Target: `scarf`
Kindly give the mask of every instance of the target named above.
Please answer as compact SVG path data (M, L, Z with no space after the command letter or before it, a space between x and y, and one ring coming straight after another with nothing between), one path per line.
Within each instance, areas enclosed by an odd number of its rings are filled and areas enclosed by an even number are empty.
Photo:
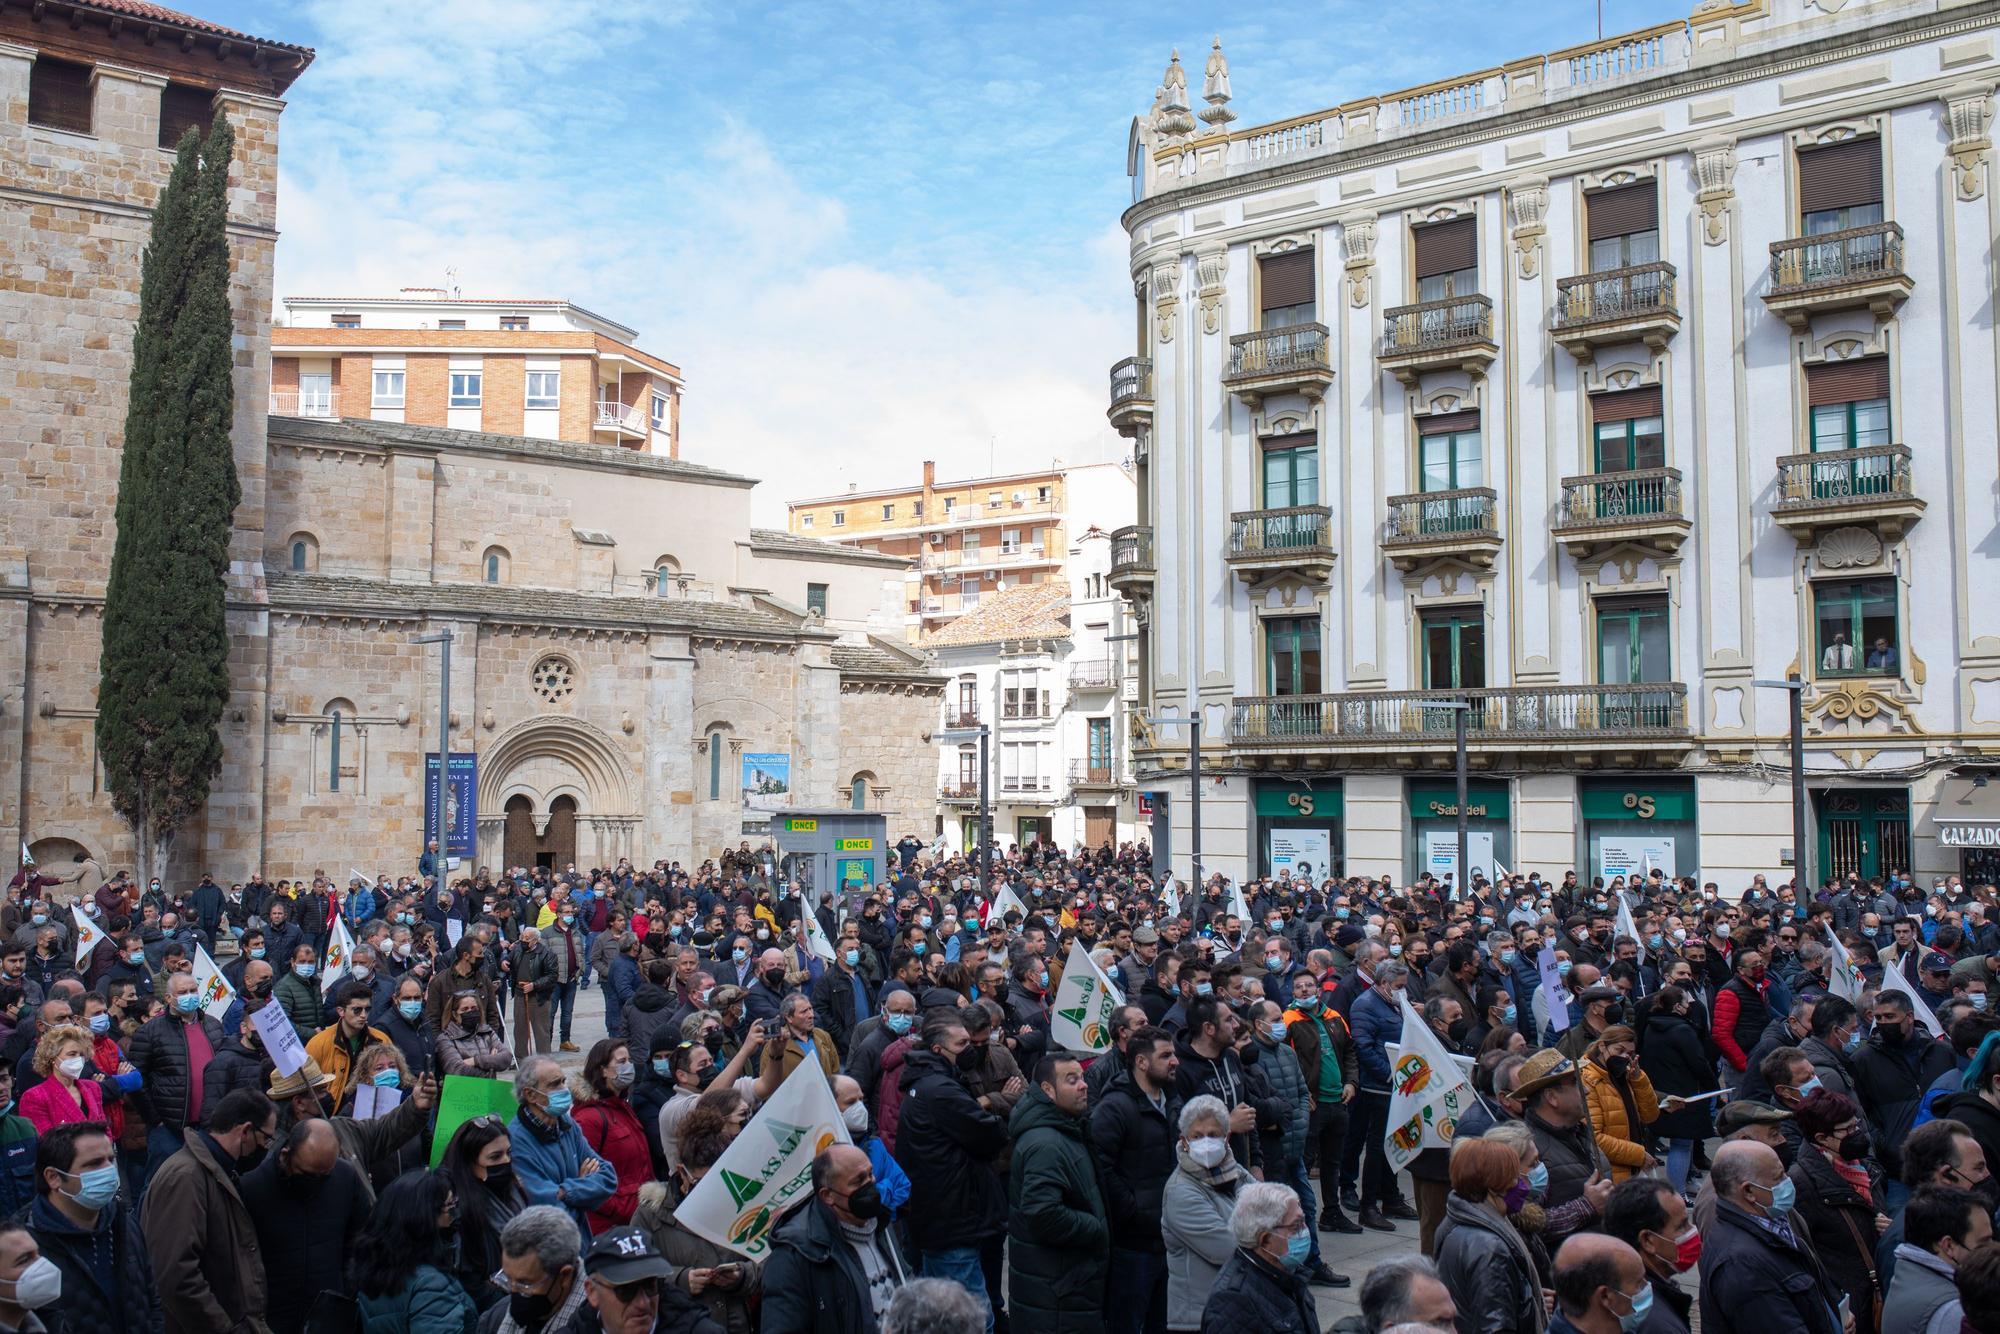
M1850 1163L1828 1154L1827 1160L1839 1176L1857 1192L1866 1203L1873 1205L1871 1178L1864 1163Z
M587 1279L585 1275L583 1258L579 1256L575 1262L576 1272L571 1285L571 1291L564 1301L537 1330L530 1330L516 1321L510 1310L501 1322L494 1334L541 1334L545 1331L564 1330L570 1327L585 1299Z
M1176 1144L1176 1155L1180 1169L1201 1184L1225 1193L1233 1193L1240 1181L1248 1175L1232 1154L1226 1154L1220 1163L1213 1169L1205 1168L1191 1157L1185 1146Z

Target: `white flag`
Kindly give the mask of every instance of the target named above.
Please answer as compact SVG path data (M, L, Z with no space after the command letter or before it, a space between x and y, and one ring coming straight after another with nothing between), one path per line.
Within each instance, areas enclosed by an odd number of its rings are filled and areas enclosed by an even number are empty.
M1832 956L1829 972L1829 991L1859 1006L1862 994L1862 984L1848 952L1836 933L1830 937Z
M1231 880L1230 885L1231 898L1229 911L1240 918L1246 927L1252 922L1252 916L1250 907L1239 882Z
M34 862L28 845L24 840L21 844L20 857L20 862L23 867Z
M1512 874L1501 864L1496 860L1492 862L1493 874L1493 880L1496 884L1509 878Z
M802 904L801 916L804 927L804 939L810 953L829 963L834 962L836 957L833 945L827 938L814 912L809 905Z
M1386 1151L1393 1172L1402 1170L1423 1148L1450 1148L1458 1117L1475 1102L1473 1092L1463 1073L1405 997L1401 1002L1403 1021L1400 1056L1391 1067Z
M337 916L334 921L333 928L322 963L322 995L331 991L335 984L349 973L355 942L344 920Z
M1622 893L1618 897L1618 903L1615 926L1616 934L1632 938L1637 944L1637 959L1642 964L1647 961L1647 949L1631 912L1629 903Z
M233 989L206 950L197 942L194 975L198 994L202 997L203 1008L209 1016L221 1022L236 997Z
M1109 1021L1116 1008L1124 1003L1119 990L1097 966L1080 942L1073 940L1062 979L1051 1006L1050 1036L1061 1049L1080 1052L1102 1052L1111 1045Z
M1010 911L1019 912L1024 920L1029 916L1029 911L1009 884L1003 884L995 894L991 902L985 924L989 926L996 921L1004 921L1005 914Z
M81 970L98 942L104 938L104 933L91 922L79 904L72 903L71 908L76 927L76 968Z
M359 880L364 887L372 887L375 883L373 878L355 868L350 867L350 874L352 879Z
M811 1189L811 1161L835 1143L851 1143L832 1090L817 1060L802 1061L747 1124L675 1212L675 1219L697 1235L756 1260L768 1254L773 1226L789 1205Z
M1895 963L1884 966L1880 992L1897 991L1908 997L1917 1019L1934 1038L1943 1036L1943 1031L1928 1003L1911 985L1903 973L1900 956Z

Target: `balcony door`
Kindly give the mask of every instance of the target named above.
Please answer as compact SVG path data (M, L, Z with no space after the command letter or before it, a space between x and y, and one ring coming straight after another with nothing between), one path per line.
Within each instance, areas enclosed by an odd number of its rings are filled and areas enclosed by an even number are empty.
M1621 691L1609 687L1669 682L1672 678L1669 615L1664 600L1624 602L1598 608L1598 678L1601 685L1600 722L1607 728L1627 730L1637 727L1664 727L1670 722L1673 706L1671 691Z
M1262 457L1262 507L1267 510L1283 510L1319 504L1317 441L1311 437L1290 436L1265 442ZM1311 545L1317 534L1318 517L1310 514L1268 515L1264 521L1263 545L1268 549Z
M1830 456L1814 460L1810 471L1813 499L1839 499L1890 494L1894 488L1894 458L1875 452L1859 458L1840 458L1842 451L1871 450L1892 444L1888 358L1872 357L1807 366L1810 452Z
M1665 442L1660 389L1654 386L1636 390L1597 394L1591 397L1594 439L1594 471L1600 475L1594 489L1595 516L1601 518L1660 513L1664 507L1663 478L1609 480L1605 475L1625 474L1665 467Z
M1426 494L1451 493L1484 486L1483 444L1479 414L1475 411L1437 414L1418 419L1420 490ZM1477 528L1482 520L1482 497L1451 495L1423 503L1420 521L1423 534L1449 533Z
M1110 718L1091 718L1087 721L1087 765L1092 781L1107 781L1112 767L1112 743L1111 722Z
M332 399L332 377L330 373L316 374L300 374L299 379L299 404L298 417L325 418L333 416Z
M1483 613L1475 608L1461 612L1438 613L1424 617L1422 624L1424 685L1429 690L1464 690L1485 688L1486 683L1485 660L1485 630Z
M1414 274L1417 281L1417 301L1424 303L1474 295L1478 293L1477 231L1475 218L1465 217L1414 228L1412 236ZM1426 317L1426 333L1438 333L1449 327L1449 313L1440 310L1435 321Z
M1591 272L1601 273L1654 263L1660 259L1659 234L1657 228L1657 190L1654 182L1649 180L1588 194L1586 200Z
M1259 261L1260 330L1273 330L1314 323L1316 316L1314 250L1299 249L1283 253L1263 256Z

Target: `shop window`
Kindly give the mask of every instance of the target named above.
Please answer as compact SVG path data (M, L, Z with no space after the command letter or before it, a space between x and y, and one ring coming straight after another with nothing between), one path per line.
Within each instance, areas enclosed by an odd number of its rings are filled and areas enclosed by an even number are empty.
M1897 676L1901 671L1897 588L1892 578L1814 584L1817 659L1820 677Z

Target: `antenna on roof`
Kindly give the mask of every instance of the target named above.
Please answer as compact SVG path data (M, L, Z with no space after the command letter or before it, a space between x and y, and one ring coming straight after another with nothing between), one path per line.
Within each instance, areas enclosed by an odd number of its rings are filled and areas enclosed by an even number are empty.
M459 299L461 292L458 282L459 271L456 266L447 266L445 271L447 294L451 299Z

